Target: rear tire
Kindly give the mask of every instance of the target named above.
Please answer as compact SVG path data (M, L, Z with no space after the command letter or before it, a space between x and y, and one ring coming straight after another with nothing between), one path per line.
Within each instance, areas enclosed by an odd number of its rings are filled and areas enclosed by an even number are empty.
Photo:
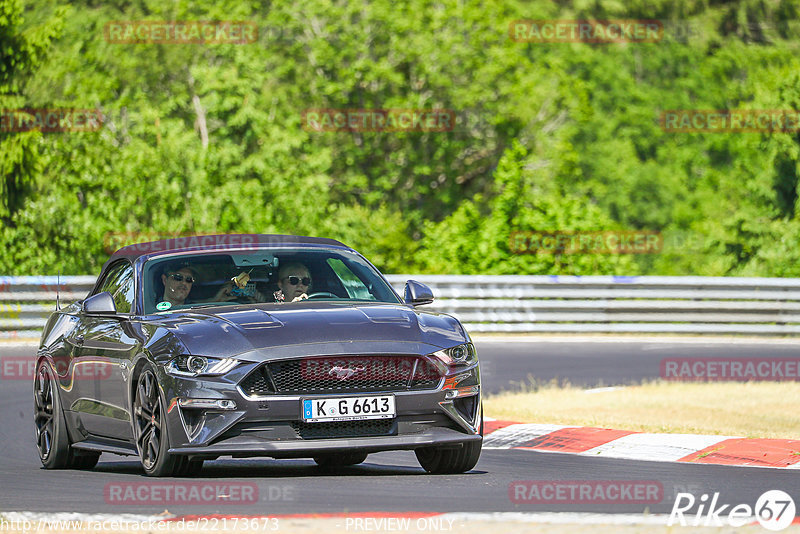
M66 422L61 405L59 393L52 368L47 360L43 360L38 364L34 384L34 417L37 447L42 465L47 469L61 469L70 467L73 459L71 455L69 440L67 434Z
M360 464L366 460L368 453L355 453L330 454L319 456L313 458L321 469L333 469Z
M43 360L38 364L34 384L34 416L37 447L42 465L47 469L92 469L98 462L101 453L87 453L81 452L79 456L71 446L69 439L66 421L60 399L59 390L52 368L47 360Z

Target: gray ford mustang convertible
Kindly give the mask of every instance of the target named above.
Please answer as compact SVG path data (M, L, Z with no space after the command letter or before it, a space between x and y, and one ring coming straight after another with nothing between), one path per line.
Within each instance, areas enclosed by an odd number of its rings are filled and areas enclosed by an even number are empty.
M221 235L150 242L124 247L110 256L89 296L52 314L42 334L34 382L36 443L44 467L92 469L102 452L138 456L148 476L197 475L205 461L223 457L313 458L322 469L362 463L370 452L413 449L422 467L430 473L460 473L472 469L479 459L483 433L479 367L476 352L464 327L452 316L422 311L419 306L433 302L431 289L410 279L401 299L374 266L355 251L332 239L271 235Z

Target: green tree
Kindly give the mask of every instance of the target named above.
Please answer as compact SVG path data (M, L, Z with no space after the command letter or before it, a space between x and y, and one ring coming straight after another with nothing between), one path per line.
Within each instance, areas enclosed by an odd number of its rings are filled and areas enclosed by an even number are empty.
M15 226L13 216L21 207L42 169L39 154L40 133L36 130L17 132L10 122L30 118L30 114L25 114L20 110L30 105L25 96L25 85L43 64L52 42L61 30L61 18L67 10L62 9L38 24L31 24L26 19L22 0L0 0L0 114L0 124L0 179L0 220L4 226Z

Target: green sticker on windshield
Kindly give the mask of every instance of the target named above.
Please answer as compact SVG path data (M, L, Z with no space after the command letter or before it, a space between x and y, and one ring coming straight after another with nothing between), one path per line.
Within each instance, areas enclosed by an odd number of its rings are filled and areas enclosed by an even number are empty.
M157 304L156 307L157 310L162 311L170 309L172 305L171 303L166 301L162 301Z

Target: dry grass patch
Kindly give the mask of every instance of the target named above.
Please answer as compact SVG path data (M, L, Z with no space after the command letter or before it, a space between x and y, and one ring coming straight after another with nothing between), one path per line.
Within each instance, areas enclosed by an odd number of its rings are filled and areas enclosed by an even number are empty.
M680 383L660 381L589 393L581 388L551 384L531 387L527 391L490 396L483 401L486 415L498 419L522 422L587 426L664 433L710 434L759 438L777 438L800 439L800 382L701 383Z

